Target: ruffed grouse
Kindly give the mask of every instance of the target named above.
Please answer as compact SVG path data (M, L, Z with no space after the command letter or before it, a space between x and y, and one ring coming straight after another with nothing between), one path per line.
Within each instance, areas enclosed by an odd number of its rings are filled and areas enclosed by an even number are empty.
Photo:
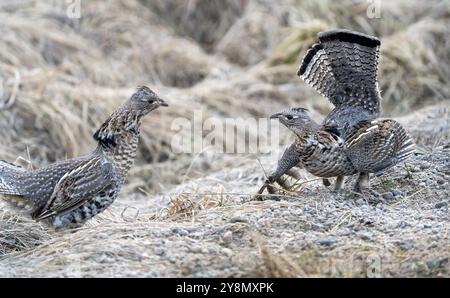
M115 201L135 158L140 131L141 118L159 106L169 106L151 90L147 87L142 86L113 113L100 127L93 136L98 143L97 147L91 154L55 163L39 169L30 171L0 160L0 196L21 209L30 212L32 217L37 220L45 220L56 228L75 227L80 226L88 220L104 210Z
M303 167L311 173L319 177L337 177L335 186L336 190L340 189L346 176L360 173L354 189L359 192L369 187L369 173L378 173L408 158L414 151L414 143L402 126L393 119L379 119L381 100L377 79L377 68L380 42L377 38L360 33L346 30L334 30L318 34L319 43L313 45L306 54L297 75L331 101L334 106L333 111L326 117L321 125L314 122L308 115L306 109L298 108L275 114L271 118L279 118L281 122L296 134L296 140L286 151L279 162L277 170L269 177L261 191L269 184L277 180L295 166Z

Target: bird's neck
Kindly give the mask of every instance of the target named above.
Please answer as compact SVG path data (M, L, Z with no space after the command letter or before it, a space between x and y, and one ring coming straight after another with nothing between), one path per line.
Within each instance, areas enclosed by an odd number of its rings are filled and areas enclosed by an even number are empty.
M139 130L141 122L141 117L136 113L119 110L111 115L100 127L93 136L94 139L100 143L98 144L106 148L113 148L120 144L120 141L125 141L127 135L139 134Z
M296 147L299 148L303 148L303 149L300 150L304 150L304 148L308 148L314 143L314 137L317 132L321 129L321 126L314 121L312 119L310 122L304 125L298 129L294 131L296 136L296 141L295 139Z
M321 129L321 125L317 124L315 121L311 120L309 120L311 121L293 130L296 136L301 139L305 139L309 136L314 134Z
M122 112L116 112L109 117L101 126L94 135L94 139L98 141L98 146L97 150L103 153L114 165L124 180L136 157L140 131L141 117L135 114Z

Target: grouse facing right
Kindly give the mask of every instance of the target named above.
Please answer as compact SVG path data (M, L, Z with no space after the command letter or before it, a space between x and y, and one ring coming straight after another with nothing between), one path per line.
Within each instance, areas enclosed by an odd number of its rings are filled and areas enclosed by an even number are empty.
M78 227L110 206L117 197L135 158L139 139L141 119L150 112L162 106L169 106L158 95L146 86L140 86L137 91L116 110L101 126L93 136L98 143L97 147L91 154L55 163L36 170L29 171L4 161L0 161L0 196L22 210L30 213L35 220L45 220L56 228Z
M271 175L265 185L272 183L294 166L300 166L320 177L337 177L335 189L340 189L344 176L360 173L354 190L360 192L369 186L369 173L378 173L406 159L413 154L415 145L412 140L401 125L393 119L378 119L380 114L381 98L377 80L377 70L380 42L378 38L352 31L341 29L318 33L319 43L313 45L306 54L297 74L307 83L327 98L334 105L334 109L325 119L321 125L316 124L306 115L304 109L294 109L276 115L287 127L294 131L301 142L308 145L307 150L300 146L294 146L298 150L288 149L280 160L276 175ZM321 163L325 166L333 165L330 171L319 168ZM328 137L317 140L317 132ZM295 158L290 155L300 155ZM308 131L312 134L304 134ZM329 144L324 141L329 140Z

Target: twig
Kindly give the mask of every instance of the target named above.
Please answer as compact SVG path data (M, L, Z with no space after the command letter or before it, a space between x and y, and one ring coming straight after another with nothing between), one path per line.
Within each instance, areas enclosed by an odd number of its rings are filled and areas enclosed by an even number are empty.
M409 199L426 189L427 188L423 188L419 190L410 195L395 203L389 206L396 206L403 202L404 202L404 201Z
M338 222L330 231L330 232L334 232L341 224L351 216L351 211L348 211L347 213L342 216L341 217L341 218Z

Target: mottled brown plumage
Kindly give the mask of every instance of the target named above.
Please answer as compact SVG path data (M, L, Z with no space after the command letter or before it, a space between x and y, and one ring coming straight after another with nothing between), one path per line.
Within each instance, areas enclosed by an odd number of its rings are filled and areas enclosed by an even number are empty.
M378 119L381 108L381 98L377 78L377 70L380 41L375 37L346 30L334 30L319 33L319 43L313 45L304 57L298 73L303 80L323 95L335 106L333 110L324 120L321 126L304 115L305 109L294 109L278 114L277 118L297 135L296 142L284 154L274 175L271 175L266 183L271 183L278 179L292 167L298 164L313 174L320 177L337 177L335 189L341 189L345 176L360 173L355 188L358 193L364 188L368 188L369 173L378 173L408 158L414 151L414 143L405 130L399 123L391 119ZM324 179L324 184L329 184L328 180Z
M281 176L285 174L292 168L296 166L303 168L315 176L326 178L350 175L357 173L350 159L346 154L345 141L333 130L326 126L320 125L310 118L306 109L300 108L294 108L283 112L272 115L271 118L276 118L295 134L295 141L284 153L278 164L276 171L269 176L266 185L280 180ZM264 191L264 185L260 192Z
M36 170L28 171L3 161L0 162L0 194L9 201L26 212L31 212L32 217L37 220L46 220L56 228L80 226L92 217L106 209L116 198L133 163L136 153L139 137L139 130L142 117L160 106L168 105L147 87L142 86L104 122L94 135L94 139L98 142L98 146L91 154L59 162Z

